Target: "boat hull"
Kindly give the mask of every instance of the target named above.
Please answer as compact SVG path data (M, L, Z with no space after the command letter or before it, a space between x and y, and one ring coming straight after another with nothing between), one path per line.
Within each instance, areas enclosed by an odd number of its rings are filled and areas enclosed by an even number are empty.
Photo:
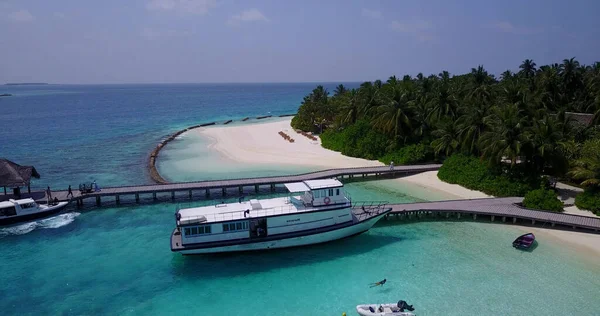
M50 216L54 214L58 213L64 209L68 204L67 202L62 202L57 205L49 207L47 209L37 212L28 214L5 217L0 218L0 226L9 225L33 220Z
M391 209L362 222L347 226L337 229L320 233L280 239L261 242L259 241L250 243L207 248L173 250L186 255L198 254L219 253L230 252L251 251L271 249L294 247L328 242L360 234L367 231L381 218L391 211Z

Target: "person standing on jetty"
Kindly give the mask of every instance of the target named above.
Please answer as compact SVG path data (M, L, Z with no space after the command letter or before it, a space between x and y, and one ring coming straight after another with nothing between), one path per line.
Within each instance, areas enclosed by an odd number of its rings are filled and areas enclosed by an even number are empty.
M72 198L73 196L73 194L72 189L70 184L68 187L67 199L69 196L69 194Z

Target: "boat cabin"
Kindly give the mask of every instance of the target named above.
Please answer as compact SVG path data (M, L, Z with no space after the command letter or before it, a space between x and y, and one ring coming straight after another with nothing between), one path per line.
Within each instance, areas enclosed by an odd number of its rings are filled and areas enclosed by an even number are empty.
M7 201L0 202L0 216L6 216L4 217L14 216L30 211L37 211L37 204L34 200L30 198L25 198L27 199L22 199L18 200L10 199Z
M343 184L336 179L323 179L284 184L292 196L258 200L252 199L235 203L219 204L210 206L181 209L176 212L177 234L181 234L181 244L215 242L229 240L250 239L285 233L295 230L315 229L323 225L331 225L352 219L348 214L348 210L351 206L351 200L343 189ZM295 197L293 193L303 193Z
M309 180L300 182L285 184L286 187L290 193L304 192L300 199L305 205L309 205L314 207L341 204L351 202L349 198L343 190L343 185L338 179L324 179L320 180ZM291 202L294 202L293 197Z

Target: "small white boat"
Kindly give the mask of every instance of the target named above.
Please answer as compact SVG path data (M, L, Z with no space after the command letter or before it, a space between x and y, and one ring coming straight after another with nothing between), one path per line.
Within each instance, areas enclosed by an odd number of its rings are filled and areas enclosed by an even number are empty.
M356 309L359 315L366 316L416 316L411 312L415 309L406 302L401 300L396 304L392 303L384 304L371 304L357 305Z
M30 198L16 200L12 199L6 201L0 202L0 225L6 225L31 220L48 216L60 212L69 202L60 202L54 205L40 205Z

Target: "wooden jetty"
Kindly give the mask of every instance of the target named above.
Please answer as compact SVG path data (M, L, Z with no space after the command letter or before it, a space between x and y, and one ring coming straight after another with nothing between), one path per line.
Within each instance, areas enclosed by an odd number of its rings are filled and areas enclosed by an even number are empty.
M77 189L73 190L73 198L80 207L85 199L96 199L96 204L100 206L102 198L113 197L118 204L120 200L120 196L127 195L133 195L138 203L141 194L151 194L155 200L157 193L170 193L173 200L177 192L186 192L190 198L193 196L194 191L203 190L206 197L210 197L211 190L220 190L222 195L226 195L228 189L237 188L239 193L243 193L245 187L253 187L256 193L261 186L269 186L272 192L275 190L275 185L314 179L335 178L353 178L357 176L363 177L372 176L378 177L383 175L396 176L401 176L419 173L427 171L433 171L437 170L442 166L439 164L426 164L424 165L396 166L392 169L388 166L330 169L326 170L295 175L251 178L224 180L214 180L193 182L173 183L149 185L128 186L116 187L102 187L101 191L89 193L81 194ZM56 191L51 194L60 201L67 201L71 199L67 197L67 191Z
M514 224L518 223L534 225L541 223L546 224L553 228L557 225L566 228L578 229L586 231L598 233L600 230L600 218L596 217L575 215L563 213L559 213L529 209L519 205L524 198L518 197L509 197L507 198L489 198L432 202L401 204L391 204L392 211L388 217L394 217L402 219L409 218L416 218L421 219L428 218L451 217L460 219L462 217L472 216L473 219L482 218L489 218L492 223L498 218L503 222L510 221Z
M523 198L519 197L510 197L506 198L489 198L430 202L395 204L387 204L393 209L385 218L410 219L468 218L489 220L493 223L497 219L504 223L532 225L543 224L542 228L567 228L585 232L599 233L600 229L600 218L543 211L525 208L521 205ZM240 194L244 193L244 188L251 187L258 193L261 186L269 186L273 192L276 185L313 179L330 178L380 176L384 175L399 176L429 171L438 170L441 165L437 164L427 165L397 166L392 169L388 166L353 168L332 169L296 175L238 179L190 182L165 184L115 187L102 188L101 191L84 194L74 190L72 198L67 198L67 191L56 191L51 194L61 201L75 200L78 206L82 206L85 199L95 199L97 206L101 206L101 198L114 198L116 203L120 204L120 197L125 195L134 196L136 202L140 202L140 195L145 194L152 195L153 200L157 198L157 193L170 193L172 199L176 199L176 193L186 192L188 197L192 199L194 190L204 192L206 198L210 198L212 190L221 190L221 196L227 195L228 189L237 188ZM361 202L354 202L357 208ZM45 197L37 200L44 201Z

